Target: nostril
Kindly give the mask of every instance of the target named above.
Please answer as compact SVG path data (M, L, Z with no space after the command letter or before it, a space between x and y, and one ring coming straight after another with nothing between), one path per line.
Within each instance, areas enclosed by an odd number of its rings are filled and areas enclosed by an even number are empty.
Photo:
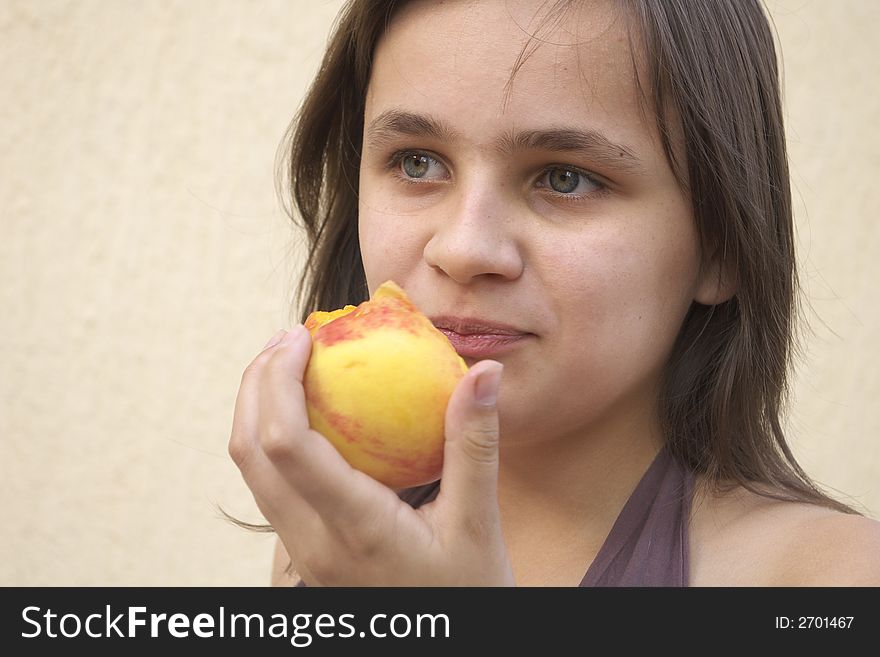
M476 277L490 275L511 280L518 278L524 270L524 260L515 241L506 235L492 234L488 229L483 231L459 231L445 229L436 233L426 244L423 251L423 258L427 265L436 270L442 272L460 284L466 284Z

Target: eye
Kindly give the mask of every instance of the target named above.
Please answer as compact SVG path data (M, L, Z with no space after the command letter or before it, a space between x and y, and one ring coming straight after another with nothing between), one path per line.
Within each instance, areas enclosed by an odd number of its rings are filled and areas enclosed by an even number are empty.
M573 168L565 167L553 167L546 170L538 183L538 187L546 187L559 194L575 196L581 196L588 195L604 187L584 172Z
M405 174L414 178L422 178L428 173L430 166L430 160L427 156L418 154L408 154L402 158L402 168Z
M445 166L435 158L424 152L404 152L395 154L392 159L391 163L405 179L414 180L431 180L446 179L448 175Z

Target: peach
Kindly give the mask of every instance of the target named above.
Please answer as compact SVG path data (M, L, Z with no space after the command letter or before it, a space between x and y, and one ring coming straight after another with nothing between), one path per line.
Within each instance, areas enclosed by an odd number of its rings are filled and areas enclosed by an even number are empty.
M313 348L304 379L308 415L311 427L327 438L351 465L390 487L397 489L428 483L439 478L443 459L445 409L453 390L468 368L449 341L409 299L403 290L392 281L385 281L368 301L329 312L317 311L310 314L305 323L313 338Z

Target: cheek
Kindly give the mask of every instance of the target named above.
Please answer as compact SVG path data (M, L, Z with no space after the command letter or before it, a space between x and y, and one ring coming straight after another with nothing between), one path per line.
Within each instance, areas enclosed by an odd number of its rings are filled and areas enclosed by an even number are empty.
M617 276L610 286L618 290L620 305L618 310L621 315L647 325L648 329L664 333L671 329L677 332L678 323L693 299L696 290L698 255L688 235L681 235L670 240L670 236L657 237L631 250L622 250L617 253Z
M681 320L693 301L697 290L700 266L700 250L695 228L687 224L679 224L669 221L670 227L666 233L654 236L653 243L645 251L643 258L646 263L645 274L641 287L647 290L647 305L655 307L655 315L663 319L672 319L674 332L677 333Z
M626 371L645 373L661 366L670 350L694 295L698 268L698 256L693 235L687 230L680 230L664 220L667 233L647 234L621 233L594 238L587 248L572 249L569 271L560 279L566 288L557 293L557 310L561 333L560 347L596 376L618 378Z
M424 245L425 237L416 217L391 213L371 203L369 195L362 195L359 201L358 236L362 259L369 288L373 290L385 280L392 279L399 283L405 278L405 274L420 260Z

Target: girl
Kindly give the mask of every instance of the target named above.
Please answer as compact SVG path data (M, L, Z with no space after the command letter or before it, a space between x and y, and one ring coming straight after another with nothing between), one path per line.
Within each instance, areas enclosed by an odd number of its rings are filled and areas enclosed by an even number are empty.
M774 45L758 0L591 2L354 0L346 6L290 138L290 183L311 244L302 290L306 313L361 302L384 280L393 278L451 339L471 367L448 402L443 477L433 485L396 493L348 466L328 442L308 426L301 382L311 343L302 325L276 335L245 371L236 405L229 450L278 538L274 582L314 585L636 585L687 586L880 585L880 525L821 493L796 463L782 433L780 415L791 351L796 287L791 206Z

